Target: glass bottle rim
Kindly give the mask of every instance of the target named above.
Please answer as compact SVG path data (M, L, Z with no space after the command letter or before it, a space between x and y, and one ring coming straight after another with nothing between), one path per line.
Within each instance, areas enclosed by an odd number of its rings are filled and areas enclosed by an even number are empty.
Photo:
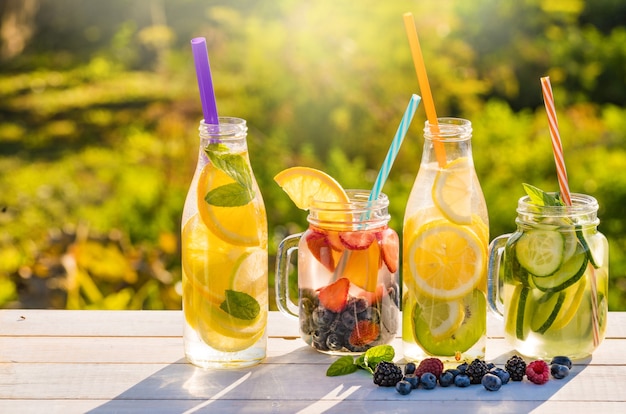
M518 201L518 207L516 211L519 213L532 213L549 216L566 216L582 214L596 213L599 207L597 200L592 196L579 193L571 193L572 206L540 206L531 202L528 195L521 197ZM558 193L548 193L554 196Z
M348 202L332 202L312 199L307 220L312 224L322 227L340 224L348 225L357 224L370 228L386 224L390 219L390 215L388 211L389 200L387 195L381 192L376 200L369 201L370 190L358 189L346 189L345 191L350 201ZM335 218L334 220L329 220L328 217Z
M436 119L438 120L438 125L436 126L432 124L427 120L425 122L425 126L423 130L424 136L425 138L430 140L435 139L446 142L447 141L461 141L470 138L472 134L472 126L471 121L462 118L450 117L441 117ZM439 131L437 132L437 127Z
M234 117L218 117L219 124L207 124L203 118L199 124L199 134L201 138L210 138L223 140L230 139L240 139L246 135L248 129L245 119Z

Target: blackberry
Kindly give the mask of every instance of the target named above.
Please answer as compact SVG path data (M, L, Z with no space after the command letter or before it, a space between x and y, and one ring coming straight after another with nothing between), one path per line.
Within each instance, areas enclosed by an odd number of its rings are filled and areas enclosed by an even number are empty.
M505 368L507 372L509 372L512 381L522 381L525 374L526 368L526 363L519 355L513 355L506 363Z
M374 383L380 386L388 387L392 387L396 385L403 377L402 370L399 366L391 362L381 361L376 367L373 378Z
M476 359L470 363L466 370L466 374L470 379L470 384L481 384L482 377L489 371L488 367L484 360Z

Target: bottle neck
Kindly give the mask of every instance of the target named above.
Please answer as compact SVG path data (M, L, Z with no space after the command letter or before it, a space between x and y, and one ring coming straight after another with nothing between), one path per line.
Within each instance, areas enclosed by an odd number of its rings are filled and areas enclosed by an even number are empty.
M368 198L371 191L365 190L346 190L349 199L349 203L339 202L328 202L317 200L312 201L307 219L310 225L326 230L345 231L364 231L377 229L387 225L390 218L388 211L389 200L385 194L381 193L377 200L369 201Z
M461 157L465 157L472 161L472 152L471 143L472 131L471 122L465 119L444 117L445 118L438 118L438 124L434 125L427 121L425 122L424 133L425 142L422 158L422 163L431 163L438 160L436 151L442 149L445 151L446 161L450 162Z
M597 227L599 220L597 216L597 212L599 207L596 199L588 195L573 193L571 196L572 202L572 206L538 206L530 202L530 197L526 196L522 197L518 202L516 224L523 229L529 227L535 228L539 227L554 228L559 228L563 230L571 230L578 227Z
M244 151L247 147L246 139L248 130L245 119L231 117L218 117L219 124L207 124L201 119L198 129L199 133L201 150L212 144L221 144L229 148L234 151Z

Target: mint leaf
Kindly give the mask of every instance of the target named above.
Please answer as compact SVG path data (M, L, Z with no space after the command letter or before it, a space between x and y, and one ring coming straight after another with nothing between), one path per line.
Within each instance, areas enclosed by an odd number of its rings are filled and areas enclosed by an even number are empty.
M207 193L204 199L208 204L221 207L232 207L243 206L249 203L254 197L254 193L250 191L250 189L245 187L240 184L235 182L217 187Z
M395 351L391 345L377 345L367 350L364 355L364 362L373 372L378 364L380 362L384 361L388 362L392 362L395 355Z
M536 205L541 206L562 206L565 204L559 198L538 188L526 183L523 183L524 190L529 197L531 202Z
M230 153L225 145L219 144L210 144L205 150L206 153L213 165L225 173L234 180L246 188L251 188L252 184L252 178L251 171L243 155Z
M358 366L354 364L353 358L349 354L341 357L329 366L326 372L326 376L339 376L349 374L358 370Z
M232 290L225 290L226 298L220 306L221 309L236 318L244 320L253 320L260 314L260 306L256 299L246 293Z

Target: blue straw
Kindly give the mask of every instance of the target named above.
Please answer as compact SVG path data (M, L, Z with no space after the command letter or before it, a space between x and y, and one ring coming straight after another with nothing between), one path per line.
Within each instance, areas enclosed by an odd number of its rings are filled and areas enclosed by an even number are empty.
M390 147L376 179L372 190L370 193L368 201L372 201L377 200L388 176L412 120L415 112L421 100L420 95L413 94L406 109Z
M198 37L191 40L192 51L194 59L197 78L203 113L205 123L211 125L217 125L219 124L214 91L205 37Z

